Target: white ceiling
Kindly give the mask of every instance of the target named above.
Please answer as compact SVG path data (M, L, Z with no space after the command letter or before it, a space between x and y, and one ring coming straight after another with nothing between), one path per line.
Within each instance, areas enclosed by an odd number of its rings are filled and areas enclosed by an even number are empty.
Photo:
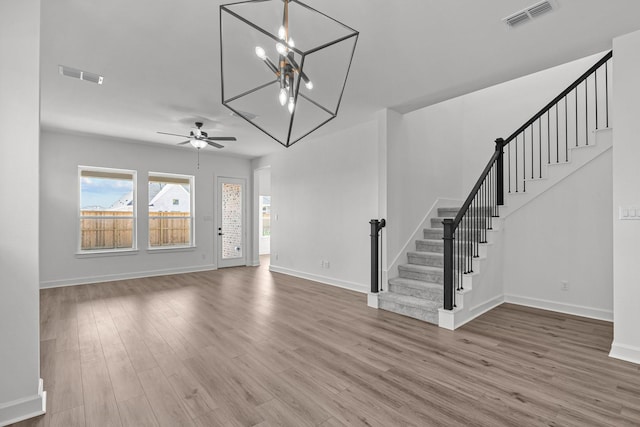
M221 152L249 157L258 157L284 148L239 118L231 116L220 100L219 5L230 1L198 0L163 1L151 0L57 0L42 2L42 53L41 58L42 128L103 135L151 143L176 144L181 138L158 135L156 131L182 134L189 131L195 121L203 121L210 136L237 136L239 141L229 143ZM507 29L501 19L532 4L536 0L306 0L307 4L360 31L360 37L338 117L317 132L331 132L371 118L372 114L386 106L405 112L608 49L614 37L640 28L640 0L554 0L557 10L515 29ZM101 86L58 75L59 64L105 75L105 83Z

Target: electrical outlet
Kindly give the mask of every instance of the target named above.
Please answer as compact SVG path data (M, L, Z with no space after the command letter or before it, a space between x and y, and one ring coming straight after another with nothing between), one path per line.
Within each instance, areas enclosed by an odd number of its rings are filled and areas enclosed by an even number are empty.
M201 256L203 261L204 260L206 259L206 254L203 253Z
M325 268L329 269L330 267L330 263L329 261L325 261Z
M325 268L325 261L323 260L320 261L320 266L321 268Z
M561 291L569 291L569 285L568 281L561 281Z
M276 253L274 257L275 257L275 260L278 260L278 253Z

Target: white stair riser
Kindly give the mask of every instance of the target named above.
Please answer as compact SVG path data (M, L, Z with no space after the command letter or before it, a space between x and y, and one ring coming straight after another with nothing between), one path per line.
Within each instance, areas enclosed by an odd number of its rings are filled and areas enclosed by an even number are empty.
M409 264L428 266L434 267L438 267L442 268L444 261L444 257L435 255L423 254L413 254L409 253L408 256L408 260Z
M399 266L399 277L403 278L423 281L425 282L441 284L443 283L443 271L437 271L425 272L408 269L404 266Z
M380 304L380 308L386 310L399 314L410 317L430 323L438 325L439 315L438 311L433 311L388 301L381 299Z
M442 305L443 299L443 288L418 288L400 284L395 284L389 283L389 292L397 293L398 294L412 296L432 301L438 302Z

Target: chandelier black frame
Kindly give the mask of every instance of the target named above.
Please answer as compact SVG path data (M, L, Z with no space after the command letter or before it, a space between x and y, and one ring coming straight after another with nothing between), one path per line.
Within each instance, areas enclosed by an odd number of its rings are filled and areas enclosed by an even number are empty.
M287 148L332 120L337 116L351 66L359 32L297 0L250 0L220 5L220 43L222 104L263 132ZM316 14L314 24L326 22L339 37L303 49L295 45L289 30L290 8L293 4L306 14ZM234 50L230 34L225 34L225 22L231 27L246 24L255 38L260 37L268 43L274 42L277 53L277 60L272 60L261 44L256 43L251 53L254 59L253 64L244 59L240 67L226 64L235 58L231 55L225 58L225 53ZM305 60L310 56L327 49L342 44L337 50L340 54L348 53L348 58L340 58L341 68L331 78L331 84L322 84L322 71L309 65L310 71L305 69ZM271 78L259 84L252 83L248 90L228 89L225 80L225 66L234 71L238 68L260 67L269 72ZM265 27L250 21L242 12L255 5L264 8L266 3L282 9L282 22L278 29ZM279 100L280 106L288 111L285 118L281 112L276 112L281 119L261 120L260 108L268 115L272 115L278 106L264 106L257 102L251 102L250 98L260 92L264 104L264 89L270 90L273 85L273 96ZM302 125L298 125L294 131L297 115L305 114ZM313 91L326 91L322 101L318 100ZM303 113L298 112L299 102L304 102ZM314 78L320 78L321 83L316 85ZM306 89L301 91L301 82ZM313 30L321 32L321 27Z

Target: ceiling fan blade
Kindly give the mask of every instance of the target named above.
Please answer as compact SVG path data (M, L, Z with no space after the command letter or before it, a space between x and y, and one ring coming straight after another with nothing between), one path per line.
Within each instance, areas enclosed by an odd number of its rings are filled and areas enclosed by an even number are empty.
M208 144L214 147L219 148L219 149L224 148L224 146L211 141L206 141Z
M183 135L170 133L160 132L156 132L159 134L174 136L184 137L185 138L189 138L189 136L187 135Z
M206 140L209 141L235 141L237 140L236 137L207 137Z
M188 144L192 141L191 140L188 140L181 142L176 145L183 145Z

